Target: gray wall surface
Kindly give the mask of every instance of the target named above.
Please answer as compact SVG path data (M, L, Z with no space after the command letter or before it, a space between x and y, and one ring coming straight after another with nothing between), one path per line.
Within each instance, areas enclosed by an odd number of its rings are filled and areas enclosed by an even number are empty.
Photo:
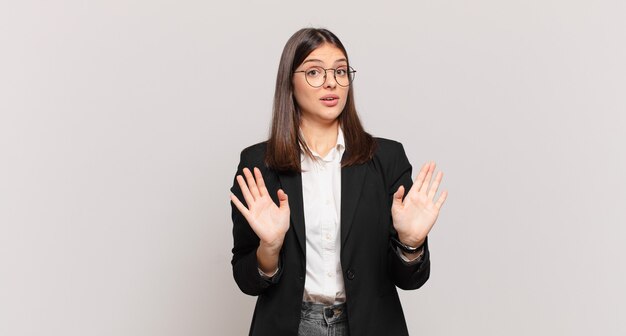
M354 85L357 107L368 132L402 142L415 168L432 159L445 174L442 187L451 193L430 236L432 271L430 281L418 291L400 292L412 335L626 335L626 213L626 154L626 1L507 0L389 2L335 1L300 2L258 1L28 1L3 1L0 5L0 336L41 335L247 335L255 299L241 293L232 278L230 263L232 244L229 193L241 149L267 138L276 71L283 44L298 29L305 26L326 27L343 39L357 73Z

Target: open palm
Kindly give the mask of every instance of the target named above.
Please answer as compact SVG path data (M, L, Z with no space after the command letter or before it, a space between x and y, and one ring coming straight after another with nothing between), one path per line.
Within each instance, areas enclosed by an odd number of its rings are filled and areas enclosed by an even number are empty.
M231 200L242 214L261 241L268 246L276 249L280 249L289 226L290 211L287 196L281 188L277 193L280 206L277 206L271 198L266 187L261 173L259 169L255 167L254 172L255 178L247 167L243 169L245 180L240 174L236 177L246 203L248 208L233 194L231 194Z
M431 184L432 177L435 167L435 162L430 162L423 165L411 188L403 201L403 197L406 189L401 185L394 195L391 211L394 227L398 233L400 240L409 245L419 244L423 242L435 223L441 208L447 196L447 191L442 192L438 199L435 202L435 196L443 175L441 171L437 174L433 183Z

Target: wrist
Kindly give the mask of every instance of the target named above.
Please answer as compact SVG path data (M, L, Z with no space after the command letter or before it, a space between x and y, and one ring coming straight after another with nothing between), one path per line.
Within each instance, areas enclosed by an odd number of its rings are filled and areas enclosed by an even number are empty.
M417 248L423 245L425 241L425 238L422 238L412 237L408 235L404 235L399 233L398 235L398 239L402 244L415 248Z
M400 250L404 253L411 255L415 255L415 254L419 255L419 253L423 251L423 243L421 244L417 243L413 246L404 243L394 236L390 237L392 243Z
M265 243L261 241L257 249L257 254L261 253L265 256L270 257L277 257L280 253L281 247L282 249L282 244L271 244Z
M274 249L264 248L261 244L257 249L256 254L258 267L263 273L268 274L272 274L277 270L279 261L280 250L275 251Z

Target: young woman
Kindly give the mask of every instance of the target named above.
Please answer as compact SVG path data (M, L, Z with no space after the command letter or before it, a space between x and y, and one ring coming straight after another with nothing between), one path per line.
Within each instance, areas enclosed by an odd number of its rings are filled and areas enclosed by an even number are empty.
M307 28L296 32L285 45L278 69L270 139L243 150L231 193L234 244L232 263L235 281L244 293L258 297L249 335L407 335L408 331L396 288L417 289L428 280L430 267L427 237L447 196L445 191L435 198L443 173L434 174L435 164L431 162L423 165L414 182L411 178L411 166L400 143L382 138L374 138L364 131L356 112L352 84L355 71L350 65L346 50L338 38L328 30Z

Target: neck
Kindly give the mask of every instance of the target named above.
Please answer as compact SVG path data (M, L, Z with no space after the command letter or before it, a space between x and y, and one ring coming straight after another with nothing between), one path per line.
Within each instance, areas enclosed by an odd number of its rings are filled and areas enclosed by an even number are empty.
M329 152L332 147L336 146L339 126L339 121L336 120L328 124L321 124L308 121L302 118L300 127L308 148L317 153L323 157Z

